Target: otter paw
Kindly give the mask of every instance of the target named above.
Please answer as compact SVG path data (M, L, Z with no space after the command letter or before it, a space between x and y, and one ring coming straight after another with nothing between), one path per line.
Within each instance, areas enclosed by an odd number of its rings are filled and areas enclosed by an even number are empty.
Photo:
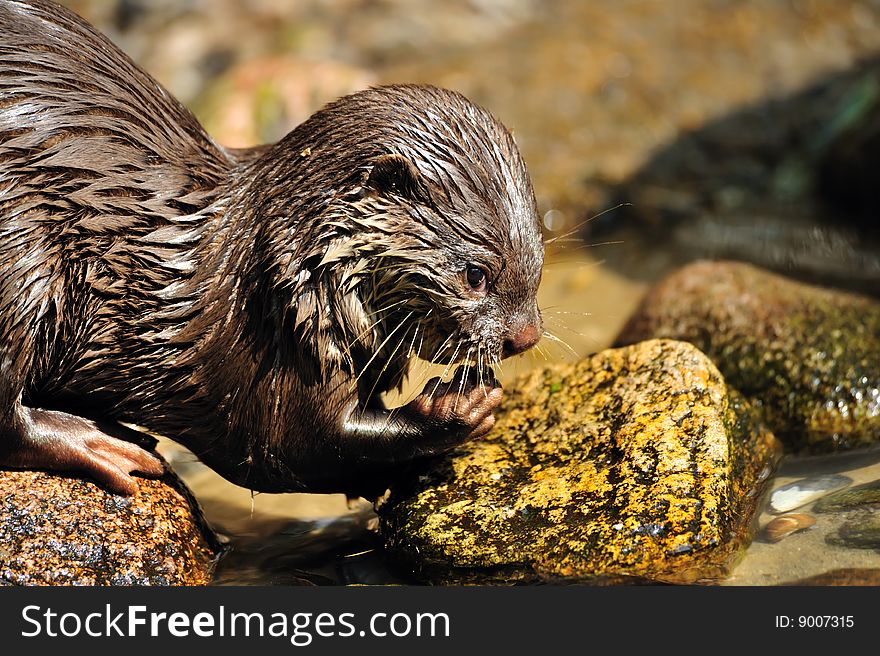
M495 424L494 412L500 405L504 392L494 376L481 381L473 371L462 382L463 370L461 366L450 382L444 383L437 377L427 383L422 393L407 406L408 410L428 427L427 434L438 439L435 443L425 445L422 453L426 455L445 451L466 440L480 438L489 432Z
M131 496L136 490L136 483L131 474L137 472L149 476L158 477L164 474L164 466L159 459L138 446L103 434L97 434L84 439L82 444L77 445L73 459L74 469L82 471L95 479L114 492Z
M10 466L59 471L77 471L92 477L105 488L118 494L131 495L136 491L136 482L130 474L134 472L157 477L164 474L164 465L160 459L136 445L108 435L100 431L92 421L62 412L22 408L26 429L15 452L7 455L2 463Z

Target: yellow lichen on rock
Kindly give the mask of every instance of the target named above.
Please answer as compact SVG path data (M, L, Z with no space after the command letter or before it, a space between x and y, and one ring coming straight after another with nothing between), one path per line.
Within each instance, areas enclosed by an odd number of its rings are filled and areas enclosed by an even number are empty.
M777 452L773 436L750 418L744 401L729 394L723 379L709 359L690 344L657 339L626 348L604 351L572 365L561 365L530 373L509 390L495 430L484 440L465 445L408 486L397 487L381 513L388 547L421 576L436 580L502 580L606 579L627 576L664 580L683 580L720 575L740 543L746 540L762 469L773 462Z

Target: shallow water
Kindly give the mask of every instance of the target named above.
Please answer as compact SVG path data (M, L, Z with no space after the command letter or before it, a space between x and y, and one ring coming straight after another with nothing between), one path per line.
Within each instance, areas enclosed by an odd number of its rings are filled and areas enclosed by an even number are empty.
M251 495L227 483L195 462L179 468L203 505L207 519L220 532L230 549L218 567L215 583L219 585L307 585L416 583L385 558L371 505L362 500L347 504L343 495ZM814 526L771 544L764 536L763 527L776 516L765 509L757 518L758 528L755 538L728 579L720 583L728 585L770 585L781 584L840 570L859 570L848 575L847 583L880 578L880 548L843 547L828 542L844 524L858 518L859 510L811 514L817 520ZM866 452L784 459L764 500L764 507L773 491L800 480L833 474L850 477L852 486L880 480L880 449ZM811 513L814 501L791 512ZM165 445L166 453L183 453L174 446Z
M811 514L816 520L816 524L805 530L788 536L776 543L768 542L761 530L747 550L745 556L725 583L735 585L774 585L803 579L842 569L880 569L880 540L871 548L852 548L829 543L845 522L860 521L862 512L876 512L876 507L866 511L845 511L833 513L810 513L816 502L811 502L790 512ZM851 486L880 481L880 450L872 449L868 451L838 454L830 456L796 458L791 456L783 461L774 480L770 493L788 484L827 475L841 475L852 479ZM761 529L776 516L765 510L759 517L759 525Z

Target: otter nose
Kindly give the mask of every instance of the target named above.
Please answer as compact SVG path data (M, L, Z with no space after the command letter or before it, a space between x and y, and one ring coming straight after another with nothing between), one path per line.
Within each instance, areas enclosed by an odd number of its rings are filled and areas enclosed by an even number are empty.
M528 323L515 334L505 339L502 346L502 357L505 358L525 352L539 342L540 336L540 332L538 326L532 323Z

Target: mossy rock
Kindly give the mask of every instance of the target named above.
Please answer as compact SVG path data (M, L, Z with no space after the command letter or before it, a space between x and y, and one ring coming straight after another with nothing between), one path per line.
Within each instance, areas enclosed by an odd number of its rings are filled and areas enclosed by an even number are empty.
M389 554L418 578L436 582L512 583L567 580L581 582L696 581L723 577L751 536L756 500L779 455L775 438L758 422L745 400L730 393L714 364L691 344L657 339L625 348L604 351L577 363L535 371L509 387L495 430L484 439L465 445L411 479L392 488L389 500L380 508L381 527Z
M653 338L669 338L691 342L711 357L729 384L762 408L766 421L775 434L793 451L823 452L869 445L880 441L880 303L868 297L796 282L747 264L728 262L698 262L680 269L653 287L618 338L618 345Z
M109 493L90 481L35 471L0 471L0 585L207 585L211 580L214 567L222 548L204 521L197 504L183 484L170 472L160 480L137 479L137 492L129 497Z

